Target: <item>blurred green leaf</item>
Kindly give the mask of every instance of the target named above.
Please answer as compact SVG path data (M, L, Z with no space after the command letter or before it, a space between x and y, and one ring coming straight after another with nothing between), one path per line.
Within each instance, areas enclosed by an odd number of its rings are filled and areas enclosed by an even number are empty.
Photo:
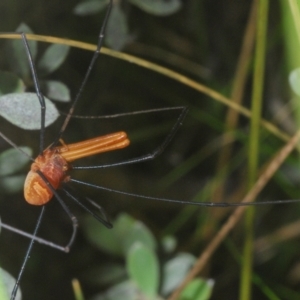
M125 281L121 283L114 286L104 293L101 293L92 298L92 300L120 300L120 299L124 300L128 300L139 299L140 293L134 283L130 281Z
M177 241L175 237L170 235L166 235L168 236L164 236L161 240L161 243L164 250L164 252L168 253L172 253L175 249L177 245Z
M26 176L24 175L13 175L11 176L7 176L3 178L1 178L0 187L2 192L4 192L8 194L11 194L16 193L24 189L24 183Z
M7 41L7 50L10 58L8 62L13 70L15 72L24 79L24 78L28 78L30 75L30 69L28 60L25 47L22 40L13 40L11 41ZM28 42L33 59L33 61L36 56L37 52L37 42L35 41L28 40ZM16 30L16 32L25 33L33 33L32 30L25 24L23 23L19 25L19 26Z
M12 148L14 149L9 149L5 151L0 154L0 176L5 176L13 174L19 171L30 161L29 157L26 156L22 153L16 149ZM28 147L20 147L21 150L25 152L30 156L32 156L32 150Z
M78 4L77 4L73 10L73 13L77 15L84 16L98 13L99 12L105 8L108 2L107 0L96 0L94 1L85 1Z
M157 293L159 284L159 265L158 260L155 253L150 249L140 242L136 242L131 248L128 253L127 260L127 269L130 277L137 285L140 290L147 296L151 298L155 297Z
M120 240L118 238L117 233L114 229L110 230L103 226L95 219L91 215L87 215L83 222L83 229L88 240L94 245L100 249L112 255L121 256L123 255L123 250L121 246Z
M126 214L120 214L117 219L113 223L114 227L113 230L109 230L103 226L99 226L99 222L89 215L85 218L84 223L84 230L88 239L96 246L102 250L108 253L119 256L124 256L124 240L129 233L131 229L135 222L135 220Z
M124 265L119 263L109 263L105 264L101 264L100 266L90 267L86 273L84 275L85 280L87 280L90 284L99 285L111 285L117 283L115 282L120 282L121 279L125 278L127 273L126 272ZM102 275L105 274L105 276Z
M7 300L9 300L9 292L6 287L4 282L4 278L2 277L4 277L2 273L2 269L0 269L0 274L1 272L0 279L0 299Z
M190 282L182 292L180 295L179 300L206 300L210 299L212 292L214 284L214 281L210 279L209 280L205 280L198 278Z
M52 44L54 45L49 46L39 61L38 66L40 73L43 76L47 75L53 72L58 69L65 60L69 52L70 47L65 45L56 44Z
M171 292L180 284L187 274L189 270L193 265L195 263L196 259L193 255L186 253L181 253L177 255L177 256L170 260L164 265L163 270L163 278L162 282L163 282L161 290L162 295L167 295Z
M154 250L156 247L156 243L154 238L151 232L140 222L135 220L127 214L120 214L117 219L113 223L114 226L113 230L109 230L103 226L99 226L99 222L91 216L87 216L84 221L84 230L88 239L95 245L105 252L112 254L119 256L125 256L126 254L134 243L139 242L143 244L147 247Z
M63 83L58 81L46 80L47 81L43 81L43 86L45 89L45 93L47 96L47 97L52 99L55 100L63 102L69 102L70 100L70 92L68 87Z
M167 0L169 1L161 0L129 0L130 2L138 7L142 10L150 14L153 14L159 16L167 16L175 13L181 8L181 4L180 0Z
M23 129L36 130L40 129L41 123L40 119L41 115L41 109L39 101L35 93L23 93L19 94L8 94L0 97L0 115L13 124ZM48 126L54 122L58 118L59 114L54 104L49 100L45 97L46 109L46 117L45 126Z
M142 244L147 248L153 251L155 251L157 244L156 246L156 241L150 230L142 223L141 222L136 220L132 225L131 227L128 227L128 231L126 235L123 239L124 240L123 245L124 253L126 254L131 249L132 245L136 244L138 242Z
M289 79L289 83L294 93L300 96L300 68L298 68L290 72Z
M23 82L19 77L14 74L13 73L0 71L0 96L5 94L12 93L21 93L25 91L25 86Z
M113 6L110 17L108 21L107 27L106 31L107 35L106 41L109 46L116 50L121 50L125 45L128 41L129 39L127 19L119 4L117 4Z
M1 268L0 269L0 299L3 300L10 299L10 295L13 289L14 285L16 281L8 272ZM15 298L15 300L21 300L22 298L20 288L19 288Z

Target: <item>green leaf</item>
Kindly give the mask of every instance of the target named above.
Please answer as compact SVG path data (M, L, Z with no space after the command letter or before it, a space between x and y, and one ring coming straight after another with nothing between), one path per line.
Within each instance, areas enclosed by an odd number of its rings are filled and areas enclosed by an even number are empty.
M155 239L152 234L146 226L140 222L135 220L127 214L120 214L117 219L113 222L114 226L113 230L109 230L103 226L99 226L99 222L91 216L87 216L83 222L84 226L84 230L89 241L102 250L108 253L113 254L119 256L125 256L135 242L140 242L148 248L154 250L156 249L156 243Z
M1 178L0 187L2 192L4 192L8 194L11 194L16 193L24 189L24 183L26 176L24 175L14 175L12 176L7 176L3 178Z
M156 241L154 237L150 231L144 224L139 221L135 221L132 225L131 227L128 227L127 234L124 236L123 241L123 245L124 253L127 254L130 250L134 244L138 242L142 244L147 248L154 251L156 248Z
M163 281L162 279L163 284L161 290L162 295L167 295L173 291L176 287L178 287L187 274L189 270L193 265L195 263L196 259L193 255L186 253L181 253L177 255L177 256L170 260L164 265L163 270Z
M42 76L48 75L58 69L65 60L69 52L70 47L65 45L58 44L54 44L50 46L49 46L39 61L38 66L38 68Z
M14 285L16 281L8 272L1 268L0 269L0 299L2 300L6 300L10 299L10 295L13 289ZM20 288L19 288L15 298L15 300L21 300L22 297L21 294Z
M37 95L34 93L24 93L20 94L8 94L0 97L0 115L13 124L23 129L36 130L40 129L41 124L40 117L41 110L39 101ZM58 118L59 114L54 104L49 100L45 97L46 109L46 117L45 126L48 126L54 122Z
M122 279L126 278L126 271L124 265L120 263L108 263L106 264L101 264L100 266L90 267L87 272L84 273L84 279L90 283L92 285L102 285L100 286L108 285L106 286L111 285L121 281ZM105 274L105 276L102 275Z
M198 278L190 282L182 292L180 295L179 300L206 300L210 299L212 292L214 284L214 281L210 279L209 280L205 280Z
M88 240L94 245L100 249L112 255L122 256L123 252L120 241L118 238L117 233L114 229L110 230L100 224L96 219L91 216L87 216L83 222L83 229Z
M123 300L127 300L140 299L140 293L134 284L130 281L125 281L121 283L114 286L104 293L101 293L92 298L94 299L92 300L118 300L122 299Z
M13 40L7 42L7 49L10 58L8 62L15 73L16 73L24 79L24 78L28 78L31 74L25 47L22 40ZM37 52L37 42L28 40L28 42L31 54L32 54L33 59L33 61L36 56ZM16 32L33 33L32 31L26 24L22 23L16 30Z
M107 0L97 0L95 1L88 1L82 2L76 5L74 9L73 8L73 13L77 15L84 16L98 13L106 7L108 2Z
M48 81L43 81L43 86L45 89L45 93L47 96L47 97L52 99L55 100L63 102L69 102L70 100L70 93L69 88L63 83L58 81L54 81L46 80Z
M158 290L159 282L159 267L158 260L154 252L141 243L139 241L133 245L128 253L127 260L127 269L130 277L136 284L141 291L147 296L152 298L156 296Z
M26 156L22 153L16 149L12 148L5 151L0 154L0 176L5 176L13 174L21 170L30 161L29 157ZM20 147L21 150L25 152L30 156L32 156L32 150L28 147Z
M25 86L22 80L17 76L13 73L0 71L0 96L5 94L12 93L21 93L25 91Z
M107 37L106 40L107 44L111 47L116 50L121 50L129 40L128 30L128 26L126 17L122 10L121 11L120 5L114 5L112 9L110 17L108 21L106 32Z
M162 249L163 247L164 252L168 253L172 253L176 248L177 245L177 241L175 237L170 235L166 235L168 236L164 236L161 241Z
M293 92L299 96L300 96L300 68L297 68L290 73L289 78L289 83Z
M114 226L113 230L109 230L103 226L99 226L99 222L91 216L87 216L83 222L84 226L83 228L89 241L102 250L108 253L119 256L123 257L125 253L124 246L129 244L125 242L130 232L136 221L127 214L120 214L117 219L113 222Z
M159 16L167 16L175 13L181 8L181 4L180 0L167 0L169 1L163 0L129 0L130 2L138 7L142 10L150 14L156 15Z

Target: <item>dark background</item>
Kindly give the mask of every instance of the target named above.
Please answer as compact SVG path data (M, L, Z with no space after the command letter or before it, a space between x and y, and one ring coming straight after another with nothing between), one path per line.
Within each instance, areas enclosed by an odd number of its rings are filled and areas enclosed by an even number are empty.
M154 161L134 165L95 171L74 171L70 175L77 179L134 193L176 199L191 200L208 183L214 179L217 158L222 149L218 147L218 139L224 132L226 107L184 85L132 64L102 55L98 61L75 113L82 115L103 115L155 108L185 105L190 107L190 111L183 125L168 148ZM132 42L125 47L124 51L150 60L173 69L226 95L230 95L231 86L249 12L251 1L185 1L181 10L170 17L157 17L145 13L124 0L123 7L129 21ZM101 252L90 245L79 228L79 234L69 255L41 245L35 245L21 283L24 299L74 299L70 283L72 278L79 278L87 299L101 289L86 280L84 274L94 265L114 258ZM95 43L103 18L103 14L85 17L75 16L72 11L77 1L42 0L16 1L1 0L0 5L0 32L12 32L22 22L28 24L36 34L54 36ZM120 130L127 131L132 142L130 148L80 161L82 165L108 163L149 153L162 142L177 119L179 113L171 111L143 115L131 116L110 120L72 120L64 135L64 141L68 143ZM113 219L121 212L125 212L146 223L158 239L165 233L164 229L178 216L184 218L184 206L160 202L153 202L73 185L78 197L89 196L102 205ZM280 299L297 299L296 288L299 278L297 267L299 263L299 239L295 238L284 243L278 244L265 256L259 253L255 257L255 270L266 284L278 293ZM283 43L280 5L273 0L270 9L270 43L267 54L267 61L264 117L271 118L270 108L274 99L274 85L278 83L278 78L284 78L276 88L276 97L285 102L289 96L285 94L287 82L283 57ZM217 281L212 299L236 299L238 294L239 274L239 264L233 254L232 243L241 251L243 233L239 227L216 253L202 275ZM178 239L178 250L198 255L225 220L224 216L210 208L196 209L179 229L168 227L168 233L176 235ZM1 217L4 222L32 232L39 209L26 204L21 193L10 195L1 193ZM299 205L294 204L279 207L261 207L257 210L256 229L257 237L269 233L290 222L296 221L299 215ZM74 98L90 59L91 52L71 48L69 56L61 68L50 76L67 84ZM28 243L26 239L2 230L0 244L0 265L16 277ZM51 201L39 235L63 243L68 239L71 228L68 218L56 201ZM242 137L236 142L234 150L240 155L234 172L228 175L228 193L243 183L246 172L246 139L249 121L242 117L239 130ZM29 145L34 151L35 156L38 152L38 132L23 131L1 120L1 127L17 145ZM182 176L173 184L163 181L166 175L177 168L181 173L180 164L199 152L198 160L188 174ZM262 153L261 162L266 161L283 143L266 132L262 144L266 147ZM278 200L290 198L275 180L267 188L262 199ZM46 131L46 145L52 142L59 128L59 121ZM83 211L70 204L71 211L81 220L84 216ZM254 290L254 299L266 299L260 288L256 286ZM179 56L172 63L168 62L167 57L162 50ZM39 55L44 52L45 44L39 43ZM245 105L249 107L250 95L245 94ZM206 196L201 195L206 201L210 201L211 189ZM67 111L67 105L57 104L62 111ZM0 58L4 65L10 57ZM251 90L250 78L246 92ZM2 150L8 146L1 141ZM191 65L180 60L187 59Z

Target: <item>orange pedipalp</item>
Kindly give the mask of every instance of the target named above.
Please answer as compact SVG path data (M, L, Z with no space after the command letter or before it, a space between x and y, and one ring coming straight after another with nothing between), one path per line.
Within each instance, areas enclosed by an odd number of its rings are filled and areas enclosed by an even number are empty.
M120 149L128 146L130 142L125 132L119 132L102 136L76 143L45 149L43 154L38 156L32 165L24 184L24 197L27 202L33 205L44 205L53 197L53 193L44 180L39 175L36 171L40 170L55 189L56 189L64 182L68 181L69 179L67 172L70 168L69 163L77 159L109 151Z
M65 146L57 147L58 152L67 162L71 162L80 158L86 157L100 153L111 151L123 148L129 146L130 142L125 132L119 132L110 134L83 141Z

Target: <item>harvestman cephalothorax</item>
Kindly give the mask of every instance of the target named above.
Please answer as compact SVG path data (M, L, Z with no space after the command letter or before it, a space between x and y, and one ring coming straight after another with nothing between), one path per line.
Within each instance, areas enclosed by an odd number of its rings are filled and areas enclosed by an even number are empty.
M256 203L197 203L188 201L164 198L160 198L144 195L140 195L111 189L73 179L68 174L71 162L82 157L93 155L104 152L123 148L128 146L130 142L125 132L118 132L72 144L65 145L61 139L73 114L76 105L81 96L92 69L100 52L102 45L106 26L112 6L112 1L110 1L99 35L97 46L87 71L66 117L57 136L52 144L44 151L45 115L46 108L44 98L40 90L39 82L33 61L25 34L21 34L28 60L31 70L37 96L41 106L41 119L40 142L39 156L35 159L30 158L33 163L30 171L27 177L24 188L24 197L28 203L42 206L40 214L36 224L35 231L31 234L12 227L5 223L1 223L2 227L27 237L31 240L28 248L14 288L11 295L11 299L15 298L20 282L34 242L38 242L65 252L69 251L75 239L78 225L77 219L68 208L61 197L56 191L60 186L61 183L71 181L80 184L84 184L91 187L125 195L149 200L171 202L181 204L186 204L209 207L245 206L250 205L261 205L273 203L273 201ZM46 204L54 196L72 221L73 231L69 241L65 246L58 245L52 242L36 236L45 211ZM170 110L178 110L180 114L171 130L161 145L152 152L142 156L111 164L85 167L72 167L72 169L98 169L119 166L147 161L155 158L162 153L171 141L182 123L188 111L187 107L172 107L174 108L157 109L157 111ZM74 200L80 206L108 228L112 226L101 207L96 206L94 210L90 209L79 201L65 189L64 191L67 196ZM4 140L17 149L19 149L17 145L0 132L0 135ZM298 200L292 200L288 201L276 201L275 203L281 203L294 202ZM151 110L131 113L146 113ZM98 214L94 211L98 209Z

